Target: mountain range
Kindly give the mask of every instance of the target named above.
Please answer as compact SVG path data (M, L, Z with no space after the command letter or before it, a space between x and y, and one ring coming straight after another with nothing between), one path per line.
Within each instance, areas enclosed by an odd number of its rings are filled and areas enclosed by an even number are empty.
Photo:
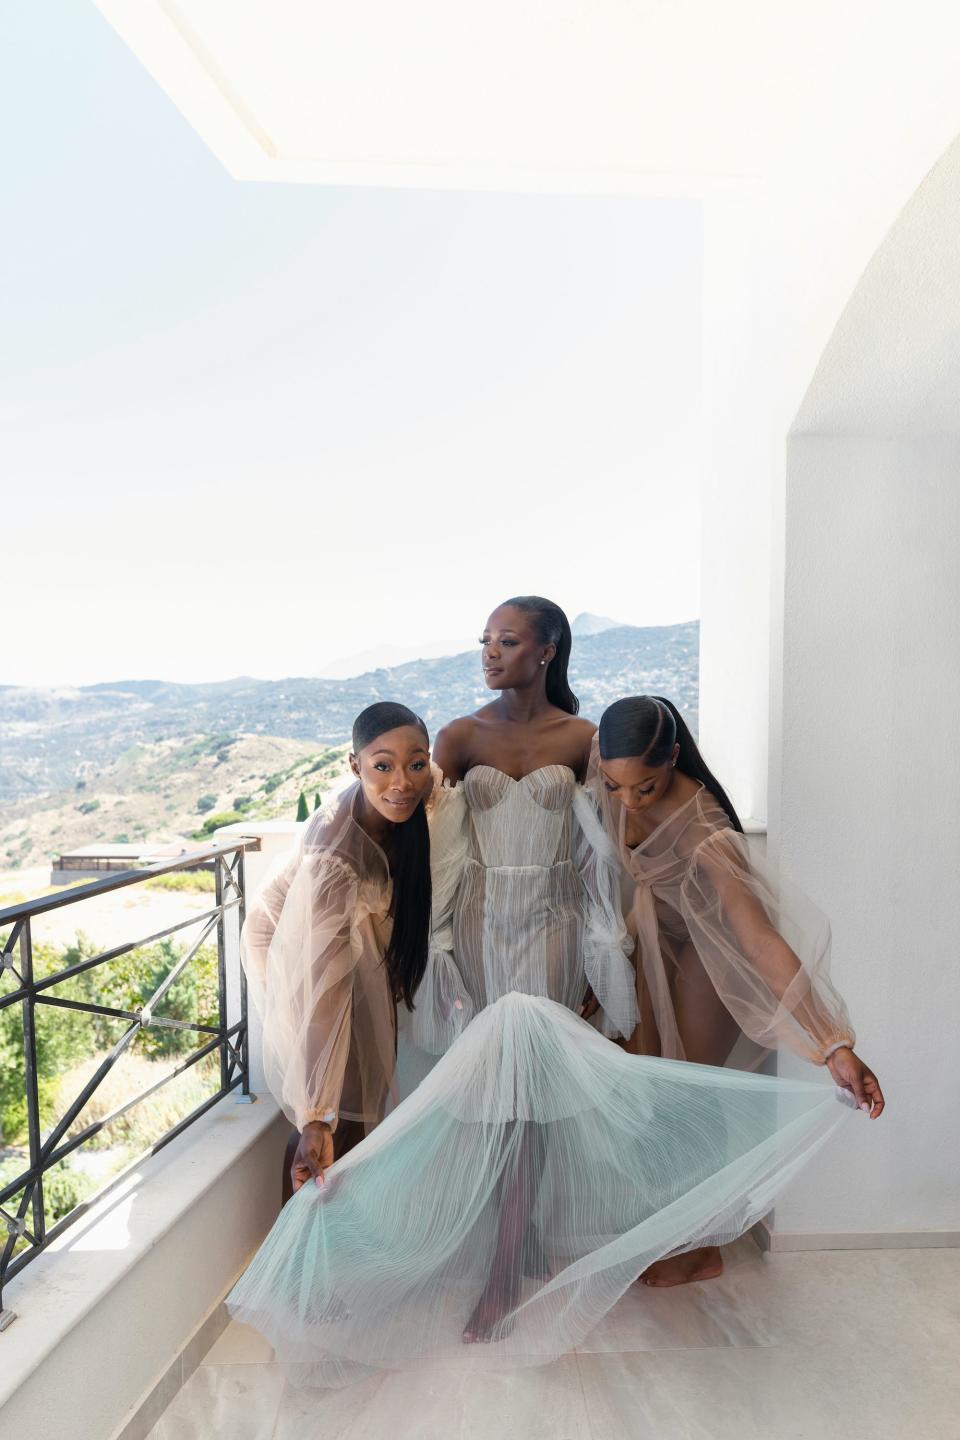
M158 680L119 681L76 688L0 687L0 859L15 867L79 843L145 838L154 841L194 832L208 809L238 809L263 818L295 811L298 792L329 780L337 763L328 748L345 746L356 713L377 699L399 699L422 715L432 733L455 716L471 712L492 698L481 677L478 648L454 656L416 660L345 679L294 677L282 680L238 679L204 684L181 684ZM581 628L574 641L569 676L583 713L595 721L609 702L624 695L651 691L671 697L697 730L699 624L695 621L671 626Z

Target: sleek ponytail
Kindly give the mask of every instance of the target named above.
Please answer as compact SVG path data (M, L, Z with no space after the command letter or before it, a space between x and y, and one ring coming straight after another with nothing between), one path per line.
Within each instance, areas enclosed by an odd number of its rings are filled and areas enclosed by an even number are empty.
M743 826L728 796L707 766L690 731L676 706L667 698L646 695L624 698L613 703L604 713L600 721L598 739L601 760L636 758L653 768L670 761L675 744L679 747L677 770L701 783L720 805L736 831L743 833Z
M508 599L502 604L520 610L532 620L538 643L545 645L554 644L556 652L546 669L546 697L550 703L570 714L579 714L579 701L568 683L568 668L572 645L571 627L565 613L557 604L539 596L521 596Z
M384 958L394 998L413 1011L413 997L423 977L427 963L432 900L429 829L422 801L406 821L392 824L389 832L392 881L391 915L393 919L392 933ZM385 732L405 726L419 728L429 746L429 736L424 720L406 707L394 702L379 702L364 709L354 722L352 738L353 752L357 754Z
M395 826L393 833L393 890L391 904L393 928L385 959L395 999L412 1011L414 995L423 977L427 964L432 895L431 886L429 829L422 801L408 820Z

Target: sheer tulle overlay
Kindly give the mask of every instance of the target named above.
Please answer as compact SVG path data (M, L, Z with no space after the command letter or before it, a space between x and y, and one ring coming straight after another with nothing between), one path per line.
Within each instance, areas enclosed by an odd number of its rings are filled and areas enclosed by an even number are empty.
M819 1065L832 1045L856 1041L849 1015L829 976L830 926L812 902L751 851L745 836L733 830L725 812L704 787L635 848L625 843L626 814L605 789L598 770L595 741L589 785L601 808L607 832L615 840L628 878L624 904L635 947L635 968L641 1024L633 1048L675 1059L688 1058L682 1032L685 995L694 999L701 1055L711 1063L753 1068L769 1050L784 1047ZM710 993L720 1002L711 1011Z
M336 1386L373 1371L432 1361L500 1366L545 1363L580 1342L646 1266L666 1254L734 1238L769 1209L777 1191L848 1113L832 1088L630 1055L550 999L509 993L481 1012L413 1094L329 1173L324 1187L305 1186L284 1209L266 1242L229 1298L230 1313L266 1334L281 1360L302 1366L300 1382ZM461 1334L469 1322L490 1343L465 1347ZM487 1309L471 1321L482 1293Z
M606 836L595 803L565 765L544 766L517 781L488 765L473 767L458 786L437 791L431 812L431 846L434 889L433 940L428 968L409 1029L414 1044L440 1054L477 1011L512 990L545 996L575 1010L582 1004L588 984L601 1004L605 1033L629 1036L636 1023L635 981L628 955L631 946L621 910L620 871L615 844Z
M337 1386L368 1373L428 1362L502 1366L545 1363L580 1342L646 1266L665 1255L733 1238L770 1209L775 1193L848 1114L831 1087L815 1081L794 1082L628 1054L576 1015L588 981L601 1003L607 1031L630 1036L636 1022L635 984L620 907L620 865L592 800L565 766L547 766L518 781L483 765L437 797L431 818L435 904L431 959L412 1020L416 1043L442 1054L416 1089L358 1146L328 1171L325 1186L306 1185L290 1202L228 1302L232 1313L268 1335L280 1359L301 1366L303 1382Z
M372 1127L380 1120L395 1074L395 1007L383 963L392 925L389 912L392 889L387 859L354 818L360 785L354 784L330 810L317 813L306 828L299 847L259 891L247 917L241 937L241 953L252 1000L262 1019L264 1068L269 1089L299 1130L309 1121L351 1119Z

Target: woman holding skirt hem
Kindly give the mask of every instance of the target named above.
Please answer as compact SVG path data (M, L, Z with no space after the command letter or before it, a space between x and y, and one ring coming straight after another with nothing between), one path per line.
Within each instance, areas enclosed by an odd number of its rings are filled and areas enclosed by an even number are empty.
M627 1048L638 1053L753 1070L773 1047L787 1047L813 1064L826 1066L834 1079L872 1119L880 1116L885 1104L876 1077L853 1051L855 1036L847 1009L828 976L829 926L808 900L776 877L770 868L749 853L741 823L723 788L709 770L679 711L664 697L640 696L618 700L603 714L591 756L590 782L628 878L626 908L633 942L639 1022ZM718 1250L660 1262L641 1278L650 1285L666 1285L715 1276L723 1269Z
M262 1019L264 1067L269 1088L295 1126L284 1166L284 1200L309 1179L322 1180L324 1171L380 1121L394 1082L397 1002L410 1006L426 965L430 898L429 841L423 805L433 786L427 733L422 720L406 707L385 701L369 707L355 720L350 764L356 779L335 804L311 818L296 853L258 893L242 929L241 954L253 1003Z

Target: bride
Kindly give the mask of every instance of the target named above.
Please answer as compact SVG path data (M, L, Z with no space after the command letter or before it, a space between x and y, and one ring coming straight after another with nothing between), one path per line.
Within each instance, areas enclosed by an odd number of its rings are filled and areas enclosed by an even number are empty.
M636 1020L635 983L619 908L617 857L582 786L594 727L580 719L566 676L571 631L558 606L524 596L493 611L483 637L483 669L496 701L442 731L436 752L447 781L435 797L431 833L435 912L432 947L413 1011L415 1042L445 1051L418 1087L359 1144L328 1170L324 1186L304 1185L285 1209L228 1302L234 1316L262 1330L283 1362L303 1362L307 1382L335 1386L369 1373L464 1357L493 1366L545 1363L578 1344L648 1265L667 1255L734 1238L768 1211L779 1188L847 1115L828 1087L625 1053L580 1017L592 988L603 1030L629 1036Z

